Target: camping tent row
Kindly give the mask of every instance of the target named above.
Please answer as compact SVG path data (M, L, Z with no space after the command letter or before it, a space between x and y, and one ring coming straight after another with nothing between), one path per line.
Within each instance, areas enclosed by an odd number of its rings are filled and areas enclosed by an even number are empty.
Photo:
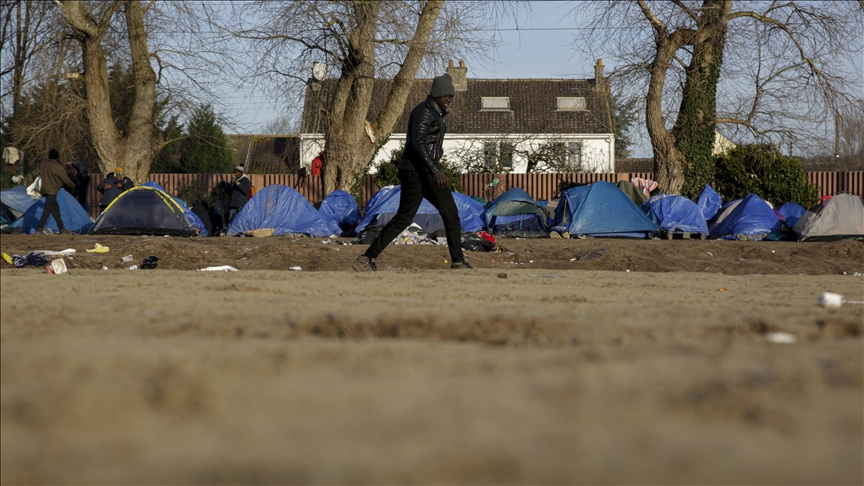
M536 201L521 188L511 188L487 205L457 192L453 193L464 233L486 229L500 237L548 237L550 231L597 237L649 237L661 231L696 233L719 239L771 239L781 235L782 223L794 230L797 239L864 238L864 206L858 196L842 193L807 211L798 204L788 203L775 210L755 194L723 205L720 196L707 185L695 203L681 196L658 195L649 199L629 182L611 183L600 181L593 184L575 187L564 191L551 216L544 203ZM263 229L270 229L273 235L305 234L316 237L361 235L363 241L370 241L397 212L401 193L400 186L386 186L370 199L362 216L352 196L344 191L335 191L326 197L317 210L300 192L283 185L270 185L254 195L227 228L227 235L241 235ZM157 184L149 182L119 195L94 223L70 194L61 190L58 200L66 227L76 233L207 236L205 226L183 201L171 196ZM44 199L35 202L27 196L23 185L1 193L4 224L33 234L44 207ZM429 235L443 231L443 221L433 205L424 199L413 221ZM56 223L49 217L47 228L57 231Z

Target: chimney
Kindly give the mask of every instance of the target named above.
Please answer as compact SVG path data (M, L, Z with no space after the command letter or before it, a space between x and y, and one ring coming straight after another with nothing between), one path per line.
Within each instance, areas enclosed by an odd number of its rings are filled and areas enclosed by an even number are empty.
M467 67L464 60L460 60L458 67L454 66L453 60L449 60L449 65L446 71L451 76L456 91L467 91Z
M604 66L601 58L598 58L595 67L595 86L601 84L604 78Z

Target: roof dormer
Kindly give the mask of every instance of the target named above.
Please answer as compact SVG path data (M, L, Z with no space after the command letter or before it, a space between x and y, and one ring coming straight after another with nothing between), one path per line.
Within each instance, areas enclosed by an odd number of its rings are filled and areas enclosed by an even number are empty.
M584 97L557 97L557 111L581 111L587 109L586 100Z
M510 110L510 101L509 97L481 97L481 105L480 107L481 111L506 111Z

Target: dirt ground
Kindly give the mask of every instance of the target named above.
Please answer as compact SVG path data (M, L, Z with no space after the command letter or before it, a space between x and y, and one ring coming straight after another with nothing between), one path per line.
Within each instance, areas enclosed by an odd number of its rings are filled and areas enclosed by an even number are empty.
M1 235L0 249L9 254L74 248L67 275L49 275L43 268L0 266L0 482L70 484L298 483L303 484L392 483L633 484L861 484L864 480L864 306L849 304L831 311L815 304L822 291L836 292L851 300L864 300L864 242L850 241L820 243L628 240L501 240L502 252L466 254L476 270L449 271L446 246L390 246L379 259L379 273L352 273L350 263L366 247L347 245L348 239L103 237ZM126 270L150 254L160 257L156 270ZM216 265L233 265L239 272L214 273L195 270ZM97 242L110 248L107 254L85 253Z

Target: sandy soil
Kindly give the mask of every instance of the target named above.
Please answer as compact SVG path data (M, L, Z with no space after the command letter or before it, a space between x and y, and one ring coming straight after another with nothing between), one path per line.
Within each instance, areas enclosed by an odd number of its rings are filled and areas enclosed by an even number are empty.
M265 238L34 237L2 235L0 249L10 254L76 248L67 275L49 275L40 268L0 266L0 481L4 483L418 483L861 484L864 480L864 307L852 305L829 311L815 305L824 290L864 300L864 248L859 241L820 243L597 240L502 240L507 251L467 255L473 271L448 271L446 246L390 246L379 260L379 273L355 274L349 264L366 247L344 245L348 240ZM138 265L149 253L160 257L158 269L130 271L120 257L131 254ZM211 265L233 265L239 272L213 273L193 271ZM777 331L795 336L793 345L771 342ZM112 248L106 255L84 253L97 242Z

